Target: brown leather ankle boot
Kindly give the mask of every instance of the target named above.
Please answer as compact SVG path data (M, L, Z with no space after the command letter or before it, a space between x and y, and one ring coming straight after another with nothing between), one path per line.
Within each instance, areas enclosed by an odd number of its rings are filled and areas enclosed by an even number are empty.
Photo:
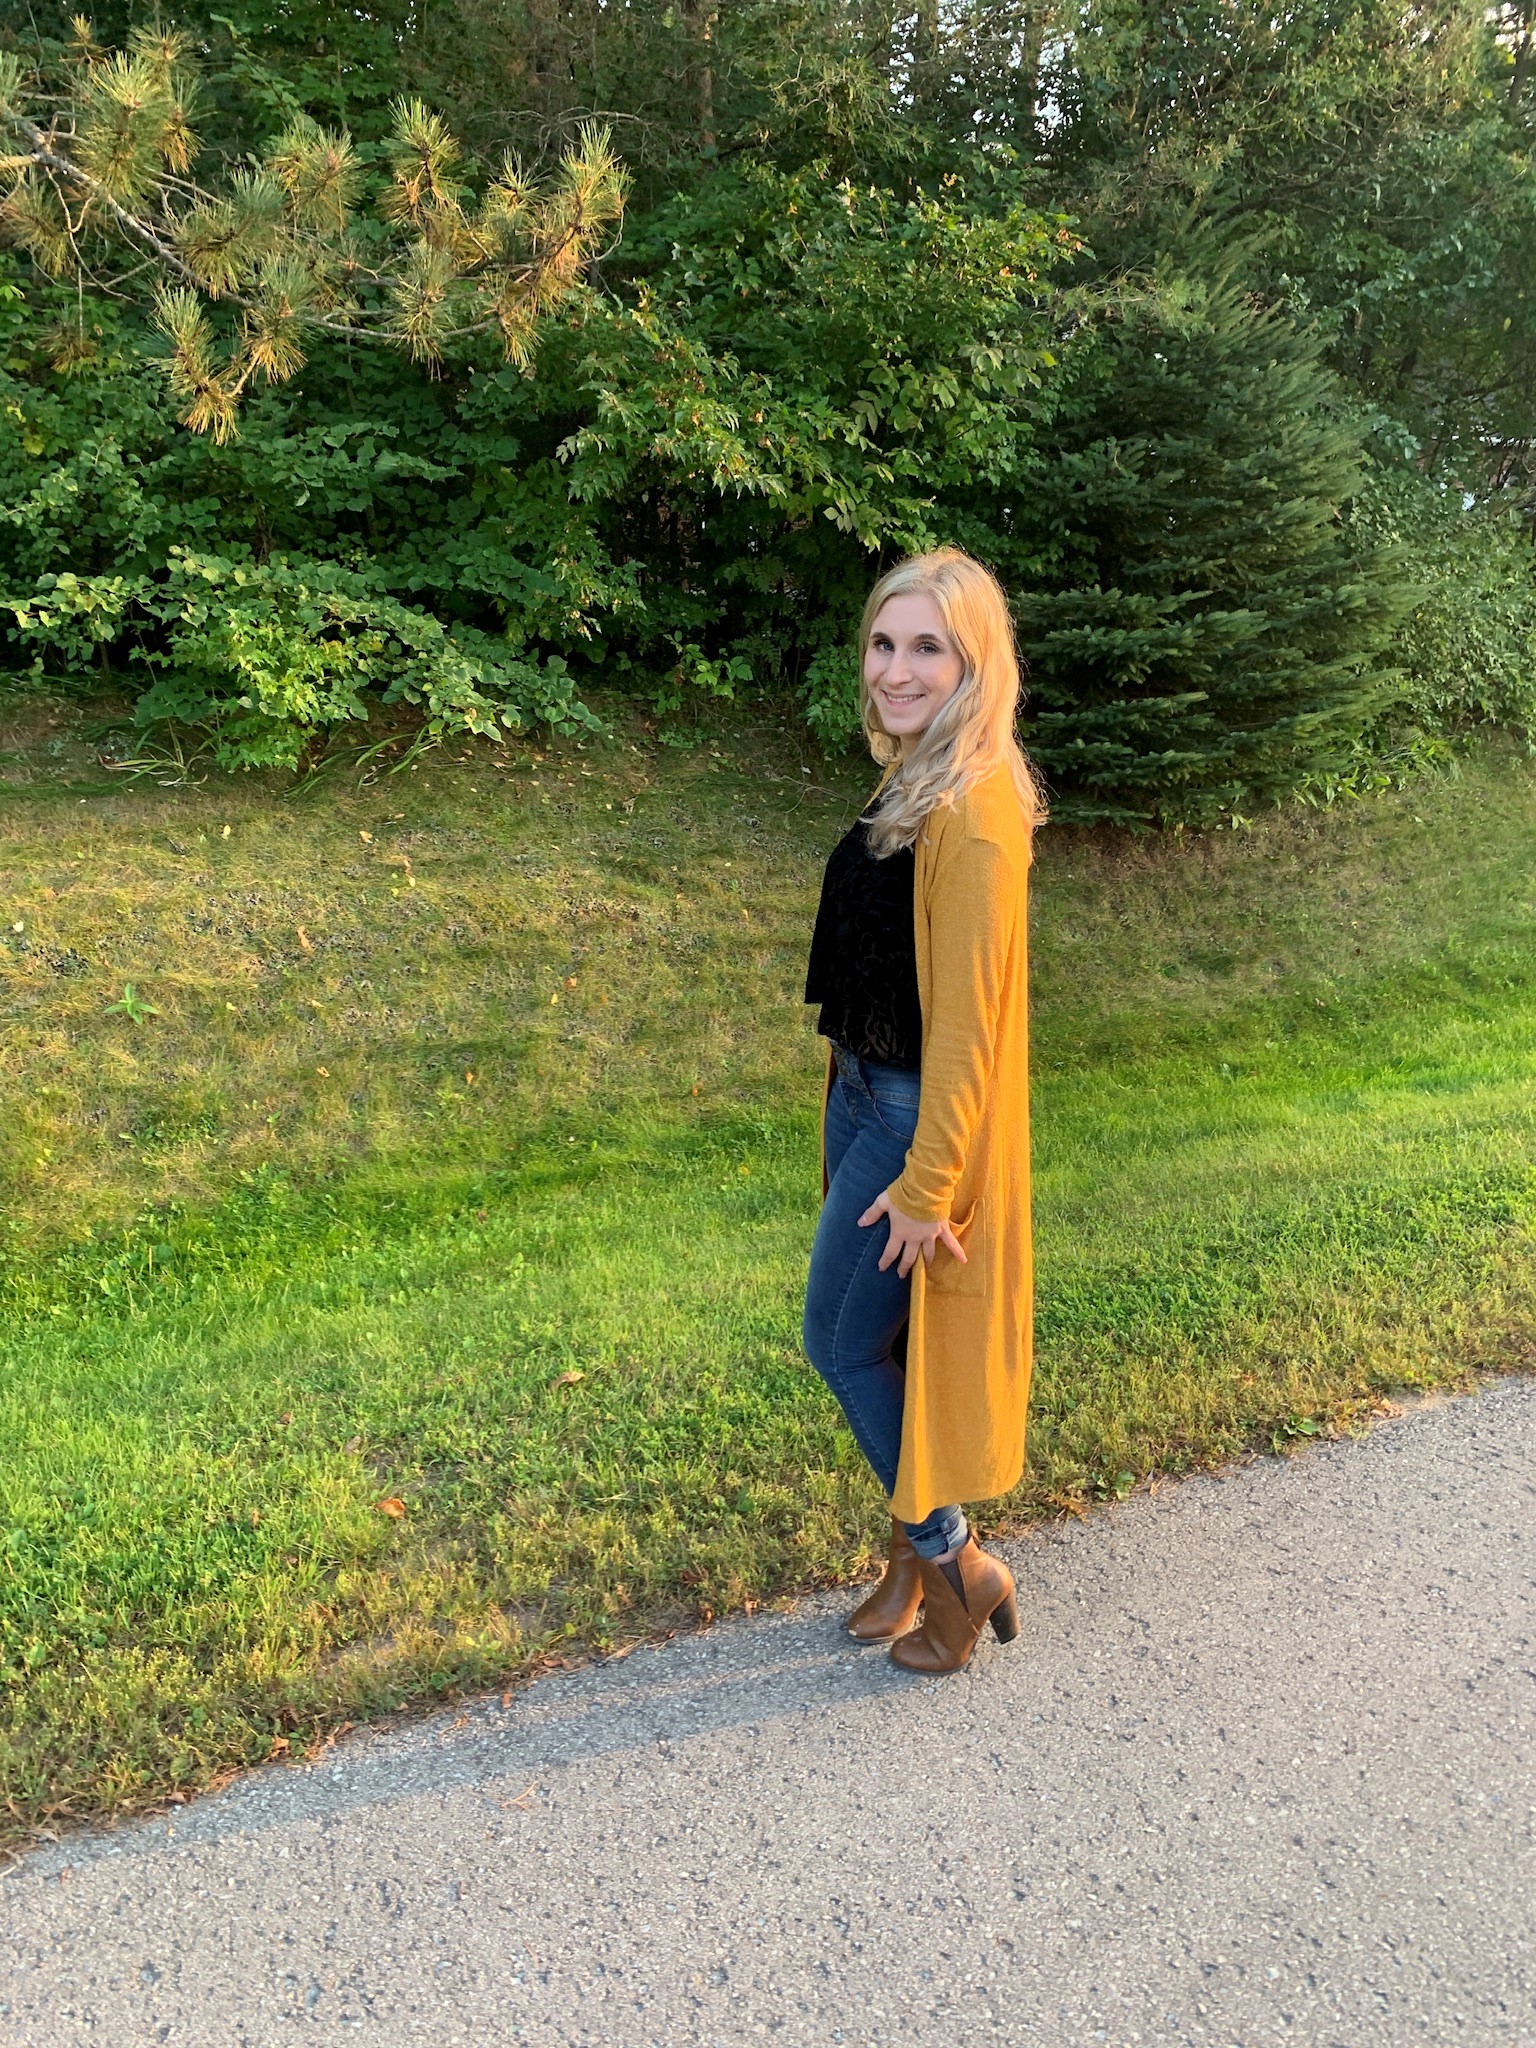
M958 1598L943 1568L927 1559L918 1559L923 1601L923 1625L893 1644L890 1657L903 1668L926 1673L945 1673L959 1670L969 1661L981 1631L989 1620L999 1641L1010 1642L1018 1633L1019 1625L1013 1577L1005 1564L981 1549L972 1536L948 1564L958 1572L965 1589L964 1601Z
M871 1595L852 1613L847 1623L848 1633L861 1642L887 1641L906 1634L915 1624L922 1596L919 1562L902 1523L892 1518L888 1558L884 1574Z

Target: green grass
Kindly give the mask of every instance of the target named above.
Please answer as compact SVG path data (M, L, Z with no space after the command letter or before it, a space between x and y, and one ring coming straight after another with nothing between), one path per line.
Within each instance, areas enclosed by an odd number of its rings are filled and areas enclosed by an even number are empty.
M867 786L861 770L800 757L791 731L743 724L693 752L631 738L508 756L435 759L363 790L341 777L294 797L258 783L120 787L95 768L66 709L0 731L0 1139L7 1184L0 1266L0 1809L12 1830L136 1805L363 1718L850 1573L880 1536L881 1502L798 1347L799 1291L815 1211L818 1044L797 999L821 858ZM1460 1384L1476 1369L1527 1364L1536 1327L1536 876L1536 771L1495 748L1449 779L1335 813L1277 816L1244 836L1180 844L1045 833L1035 878L1035 1110L1040 1350L1028 1481L990 1526L1123 1493L1136 1480L1359 1424L1397 1388ZM114 1011L128 981L158 1015Z

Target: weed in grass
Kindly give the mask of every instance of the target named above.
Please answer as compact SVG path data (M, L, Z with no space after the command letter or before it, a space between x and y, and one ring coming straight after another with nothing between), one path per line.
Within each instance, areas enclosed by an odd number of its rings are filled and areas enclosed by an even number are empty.
M138 996L133 983L125 983L122 996L117 1002L107 1005L104 1014L108 1016L121 1014L137 1027L141 1027L150 1017L156 1017L162 1014L158 1007Z

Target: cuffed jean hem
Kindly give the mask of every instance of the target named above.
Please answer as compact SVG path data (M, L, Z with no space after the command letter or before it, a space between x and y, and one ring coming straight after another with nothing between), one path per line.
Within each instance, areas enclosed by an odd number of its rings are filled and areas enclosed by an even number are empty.
M968 1526L965 1515L958 1505L936 1508L921 1524L902 1524L918 1557L931 1561L939 1558L963 1544L968 1534Z

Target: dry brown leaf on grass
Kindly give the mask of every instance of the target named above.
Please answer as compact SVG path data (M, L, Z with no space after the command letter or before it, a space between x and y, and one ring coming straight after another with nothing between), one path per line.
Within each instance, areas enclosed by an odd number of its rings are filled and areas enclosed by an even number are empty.
M301 1753L303 1761L314 1762L333 1748L339 1739L351 1731L356 1724L349 1720L342 1722L332 1729L315 1732L304 1746Z
M556 1376L550 1383L552 1387L557 1388L574 1385L582 1381L585 1376L583 1371L575 1369L569 1369Z
M390 1496L377 1503L377 1511L390 1518L398 1520L404 1518L407 1512L405 1502L399 1496Z
M302 950L307 954L313 954L315 949L303 925L295 926L296 935Z
M1046 1494L1047 1504L1061 1513L1085 1520L1090 1512L1088 1501L1083 1496L1054 1493Z

